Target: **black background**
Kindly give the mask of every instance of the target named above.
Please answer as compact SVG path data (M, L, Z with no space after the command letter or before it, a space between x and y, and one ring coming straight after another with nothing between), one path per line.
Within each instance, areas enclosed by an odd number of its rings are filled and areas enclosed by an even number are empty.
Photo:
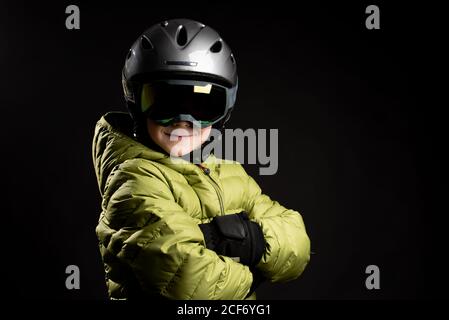
M120 81L120 74L126 53L135 39L149 26L164 19L184 17L198 20L215 28L232 48L237 60L240 84L236 108L228 128L279 128L279 170L275 176L259 176L257 166L245 165L267 194L287 207L296 209L303 215L315 254L305 272L298 280L285 284L263 284L258 293L259 299L393 299L442 297L447 282L445 265L444 196L441 160L435 151L444 147L442 114L430 103L421 104L419 96L427 80L423 73L432 62L431 35L423 26L424 8L404 4L394 7L381 2L344 4L318 3L314 5L282 2L243 4L236 2L109 2L95 5L87 2L25 3L16 2L0 4L0 47L2 126L2 266L3 288L13 297L48 299L106 299L103 271L94 231L100 211L100 199L91 157L91 141L96 121L108 110L125 110ZM82 289L69 291L65 287L65 267L71 263L80 267ZM381 290L365 289L365 267L371 264L379 265L381 275ZM381 30L365 29L365 8L369 3L380 6ZM77 3L81 12L81 30L66 30L65 7Z

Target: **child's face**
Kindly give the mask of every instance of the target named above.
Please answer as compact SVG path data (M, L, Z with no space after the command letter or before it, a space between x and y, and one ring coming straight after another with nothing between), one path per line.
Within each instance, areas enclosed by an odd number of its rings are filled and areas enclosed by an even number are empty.
M200 147L208 138L210 134L212 126L201 128L194 128L190 122L182 121L175 123L165 127L158 124L152 120L147 118L147 126L148 132L152 140L168 153L173 156L180 157Z

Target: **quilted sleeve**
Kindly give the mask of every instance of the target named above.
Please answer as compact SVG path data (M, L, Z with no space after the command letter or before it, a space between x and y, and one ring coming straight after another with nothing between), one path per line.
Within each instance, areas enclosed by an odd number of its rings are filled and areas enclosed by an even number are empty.
M310 257L310 241L301 215L297 211L285 208L276 201L272 200L268 195L263 194L260 187L252 177L248 176L247 181L247 189L246 206L250 219L260 224L264 234L267 245L266 251L257 267L269 279L273 282L283 282L295 279L302 273L309 261Z

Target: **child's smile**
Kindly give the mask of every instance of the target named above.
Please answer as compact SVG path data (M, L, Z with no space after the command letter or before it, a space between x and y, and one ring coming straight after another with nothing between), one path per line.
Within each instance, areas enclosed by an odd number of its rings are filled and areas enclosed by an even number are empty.
M200 147L208 138L211 131L211 126L203 128L194 128L190 122L185 121L181 121L165 127L158 124L150 119L147 119L147 124L148 132L152 140L168 153L172 156L180 157Z

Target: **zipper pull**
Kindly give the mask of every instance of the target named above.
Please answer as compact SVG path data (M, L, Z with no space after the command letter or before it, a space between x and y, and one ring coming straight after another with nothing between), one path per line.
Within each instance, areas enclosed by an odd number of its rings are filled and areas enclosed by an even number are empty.
M206 167L201 164L197 164L197 166L201 168L203 172L207 175L209 175L210 171L210 169Z

